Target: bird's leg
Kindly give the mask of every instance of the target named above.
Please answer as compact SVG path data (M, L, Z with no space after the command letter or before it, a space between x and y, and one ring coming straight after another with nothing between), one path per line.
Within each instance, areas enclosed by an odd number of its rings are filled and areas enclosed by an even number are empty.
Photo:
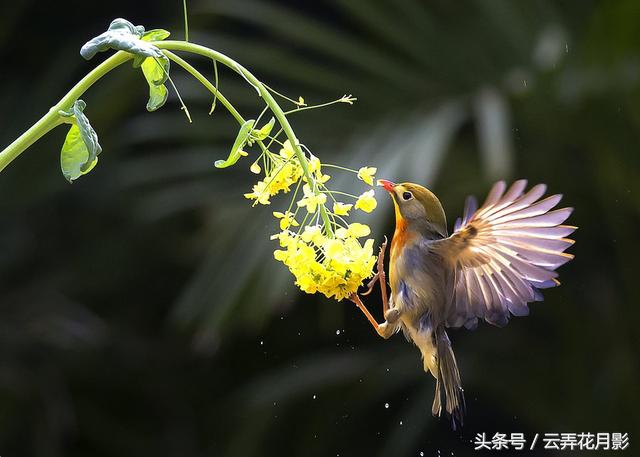
M363 303L357 293L353 293L349 298L353 302L354 302L358 308L362 311L365 316L377 332L379 325L375 319Z
M385 235L385 239L380 248L377 265L377 269L378 279L380 283L380 287L381 291L382 299L383 312L386 319L386 314L389 308L388 303L386 276L384 269L384 259L386 251L387 243L387 239Z
M377 279L380 283L382 300L383 314L386 322L390 324L395 324L398 320L400 316L400 311L392 305L392 297L390 301L387 290L386 276L384 270L384 260L387 244L387 239L385 236L385 240L382 244L378 258L377 273Z
M394 322L385 321L380 325L371 314L358 295L359 294L354 293L348 298L359 308L376 331L382 338L387 339L397 331L398 325Z
M355 303L358 308L362 311L380 336L386 339L396 332L397 327L396 323L400 314L397 309L389 307L389 299L387 291L386 275L384 269L384 260L387 244L387 237L381 245L377 262L377 271L367 286L368 290L362 294L364 296L369 295L372 291L376 283L379 282L381 291L383 310L385 318L385 322L381 324L378 323L365 306L357 293L352 294L349 299Z
M354 293L348 298L356 304L356 306L360 309L379 335L387 340L396 330L396 325L389 325L389 322L385 322L382 324L378 324L374 317L371 314L361 300L357 293Z
M377 270L375 274L368 284L368 290L361 295L366 296L371 293L377 281L380 283L382 301L383 309L383 314L386 314L389 308L387 291L386 276L384 269L384 260L387 244L387 239L385 236L385 240L381 245L377 262Z

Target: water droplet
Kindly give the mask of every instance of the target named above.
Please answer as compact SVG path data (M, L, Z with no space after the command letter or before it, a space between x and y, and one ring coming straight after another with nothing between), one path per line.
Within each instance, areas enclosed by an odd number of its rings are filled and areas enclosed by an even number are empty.
M388 404L390 403L385 403L385 409L388 409L390 405Z
M313 397L314 401L316 399L316 395L314 393Z
M260 345L264 345L264 343L261 339L260 344Z
M402 426L403 425L403 421L400 421L399 424L400 425Z
M421 456L419 457L424 457L424 452L422 451L420 451L419 455Z
M340 329L336 330L336 335L340 335L340 330L338 330Z

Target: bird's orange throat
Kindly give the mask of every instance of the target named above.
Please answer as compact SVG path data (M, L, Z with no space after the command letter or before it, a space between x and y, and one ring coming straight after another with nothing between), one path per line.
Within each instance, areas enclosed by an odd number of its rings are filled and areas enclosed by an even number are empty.
M402 248L406 243L408 234L407 231L407 223L401 214L398 205L395 200L393 200L395 212L396 225L395 230L391 244L391 260L395 259L402 249Z

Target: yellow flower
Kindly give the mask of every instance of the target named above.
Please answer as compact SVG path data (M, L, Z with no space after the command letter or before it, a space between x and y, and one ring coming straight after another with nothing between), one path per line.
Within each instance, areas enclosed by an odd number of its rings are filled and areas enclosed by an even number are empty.
M287 229L291 226L296 227L300 224L296 221L293 212L287 211L284 213L275 211L277 212L273 212L274 217L280 220L280 227L283 231Z
M325 238L322 231L322 227L319 225L315 225L313 226L306 226L301 236L300 235L301 240L307 243L311 242L318 246L324 244Z
M308 166L310 173L320 173L321 169L321 163L319 159L320 158L318 158L312 154L310 154L310 157L308 162L309 166Z
M370 227L364 224L358 223L350 223L347 231L349 236L351 236L355 238L359 238L367 236L371 233Z
M344 241L337 239L328 239L324 246L324 250L327 258L328 258L335 262L345 260L343 259L344 253Z
M295 157L286 160L273 154L270 158L271 162L270 171L265 177L263 181L257 182L253 187L253 192L244 194L245 198L255 200L254 205L258 203L266 205L270 203L270 197L282 192L286 193L290 191L291 187L299 181L303 174L302 167ZM256 172L253 166L251 171Z
M340 239L344 239L348 237L349 236L347 228L341 227L340 227L335 230L335 234L336 238Z
M275 250L274 253L274 258L279 261L285 262L287 258L288 255L286 251L279 250Z
M280 151L280 156L286 159L288 159L292 157L295 153L295 152L290 141L290 140L287 139L283 144L283 146Z
M341 227L335 230L335 234L336 238L345 239L349 237L358 238L362 237L367 236L371 233L370 227L364 224L358 223L349 224L348 228Z
M355 204L355 208L361 210L365 212L370 213L376 208L377 204L374 194L374 190L372 189L364 193L359 196Z
M339 202L335 202L333 206L333 210L334 214L341 216L348 216L349 212L352 208L354 204L346 204Z
M304 197L296 203L300 207L305 207L309 213L314 213L316 210L318 205L324 205L327 199L326 194L322 193L315 194L311 189L307 183L303 187Z
M362 180L363 181L369 185L373 185L374 176L377 171L377 167L361 167L358 172L357 175L358 179Z
M265 180L268 184L268 189L271 195L276 195L279 191L287 192L291 189L289 188L298 181L302 175L302 169L297 161L289 161L279 165L275 172L266 177Z
M270 204L270 194L266 188L266 184L264 181L260 181L254 185L251 193L244 193L245 198L255 200L254 205L258 203L265 205Z

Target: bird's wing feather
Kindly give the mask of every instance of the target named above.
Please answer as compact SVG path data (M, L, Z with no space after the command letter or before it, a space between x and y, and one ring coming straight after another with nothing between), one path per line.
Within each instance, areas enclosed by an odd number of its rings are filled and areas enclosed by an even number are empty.
M561 225L571 214L572 208L553 209L561 199L562 195L555 195L541 199L546 190L545 184L538 184L525 193L526 180L518 180L507 190L504 181L495 183L482 207L478 208L473 196L467 199L463 217L456 221L454 232L449 238L430 242L429 249L438 252L453 269L455 273L454 295L446 323L450 327L476 327L479 318L500 327L506 324L511 314L519 316L528 314L527 303L542 300L540 290L558 285L556 269L574 256L563 252L575 242L567 238L577 227Z

